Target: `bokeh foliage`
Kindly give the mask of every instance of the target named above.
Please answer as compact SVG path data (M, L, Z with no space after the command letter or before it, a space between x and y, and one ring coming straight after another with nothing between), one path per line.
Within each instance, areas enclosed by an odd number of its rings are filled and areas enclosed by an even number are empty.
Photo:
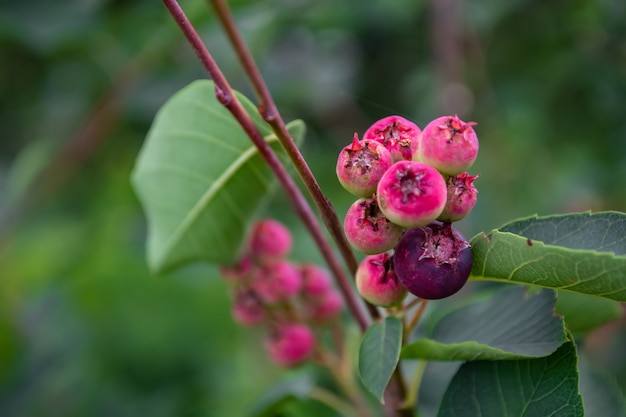
M206 416L241 415L266 388L282 376L265 361L257 333L237 328L229 318L229 296L214 267L197 264L167 277L151 277L145 264L145 220L128 181L135 159L156 110L177 90L205 74L159 1L29 0L0 5L0 330L0 414L4 416L165 415ZM516 217L589 209L626 211L626 122L626 4L621 0L541 2L537 0L453 2L387 1L232 1L232 5L243 32L286 119L302 118L309 128L303 151L341 217L352 200L339 186L331 169L339 149L378 118L398 113L421 125L444 113L455 113L476 123L482 149L473 173L479 173L479 201L471 216L459 224L467 236L496 227ZM625 322L615 322L579 342L590 362L606 369L610 377L626 387ZM250 96L249 88L206 2L198 0L181 1L234 87ZM294 256L301 261L321 259L279 192L267 213L292 225L297 235ZM334 415L313 403L290 407L284 415Z

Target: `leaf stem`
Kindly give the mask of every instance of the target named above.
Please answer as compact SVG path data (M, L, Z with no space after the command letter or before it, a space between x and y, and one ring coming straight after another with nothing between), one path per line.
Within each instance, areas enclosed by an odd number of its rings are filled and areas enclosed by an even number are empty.
M291 160L304 184L312 198L328 231L335 242L350 272L354 277L358 264L350 245L345 236L339 219L330 201L323 193L316 179L288 131L282 117L245 41L238 30L229 7L224 0L210 0L238 57L240 62L252 85L260 102L258 106L259 112L265 121L269 124ZM371 303L366 303L371 316L376 319L381 317L378 311Z
M258 130L233 92L229 84L193 26L176 0L162 0L165 5L215 84L215 93L217 98L232 114L252 141L284 189L294 209L305 225L337 280L338 285L350 310L362 331L366 330L370 322L352 288L351 284L323 233L306 199L287 172L284 166Z

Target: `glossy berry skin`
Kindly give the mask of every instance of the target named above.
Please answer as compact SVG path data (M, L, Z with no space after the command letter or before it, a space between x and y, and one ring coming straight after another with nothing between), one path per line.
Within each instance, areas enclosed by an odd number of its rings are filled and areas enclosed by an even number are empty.
M366 254L372 254L381 253L391 249L396 245L402 234L404 229L392 222L384 216L378 205L376 197L367 199L363 198L358 200L349 207L344 220L344 232L347 239L352 246L357 250Z
M399 161L387 170L379 182L376 195L379 207L386 218L398 225L408 228L422 226L434 221L441 213L446 203L447 197L447 187L444 179L440 173L433 167L424 163L413 161Z
M358 197L370 197L376 190L378 182L385 172L392 164L391 154L381 143L371 140L360 141L355 133L352 144L343 148L339 154L336 166L336 173L339 181L346 190Z
M252 228L249 243L249 249L251 254L259 263L266 264L275 262L287 256L292 247L292 237L290 232L286 226L276 220L270 219L263 219L255 223Z
M271 304L285 301L297 295L301 288L302 283L300 271L295 265L287 261L279 261L279 262L259 268L258 272L251 282L252 287L264 303Z
M451 176L447 178L447 202L442 212L437 220L444 222L453 222L463 219L473 208L477 200L478 191L472 182L479 176L470 176L466 171L456 176Z
M439 299L447 297L459 291L465 284L470 274L472 265L472 255L470 246L460 233L453 229L450 223L440 223L436 222L424 227L411 229L406 232L395 249L393 260L395 272L399 280L407 290L416 296L425 299Z
M370 303L378 306L387 307L396 306L400 304L407 295L407 291L398 280L394 271L392 257L387 253L381 253L381 254L366 256L358 266L355 279L357 290L362 297Z
M418 156L415 160L421 161L433 166L442 173L448 175L457 175L469 169L477 157L479 145L476 133L472 127L475 123L471 122L465 123L456 116L444 116L431 121L423 130L421 135Z
M402 160L412 160L413 156L417 154L419 142L420 128L414 123L400 116L395 115L380 119L367 129L363 136L363 140L375 140L383 144L389 150L394 162Z
M308 326L298 323L282 323L271 329L269 334L265 342L265 347L269 357L275 363L281 366L288 367L292 367L302 363L311 357L314 352L316 344L315 334Z

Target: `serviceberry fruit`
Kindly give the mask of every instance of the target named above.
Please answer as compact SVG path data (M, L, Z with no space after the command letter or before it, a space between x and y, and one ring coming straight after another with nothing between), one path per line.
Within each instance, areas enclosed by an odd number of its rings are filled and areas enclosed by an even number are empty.
M240 324L246 326L258 325L266 320L267 313L263 302L256 292L250 288L242 287L235 288L232 307L232 315L235 321Z
M358 197L366 197L370 196L375 192L378 182L387 169L392 165L392 157L388 150L379 142L372 140L367 140L359 141L356 132L352 144L343 148L338 157L336 168L336 173L339 181L346 190Z
M264 302L270 304L288 300L288 299L297 295L301 288L301 277L300 270L293 264L287 261L280 261L273 264L264 266L259 269L251 284L252 287Z
M424 127L420 139L418 157L414 160L419 160L433 166L442 173L448 175L456 175L469 169L476 159L479 147L477 136L473 128L474 122L465 123L455 115L437 118Z
M301 292L305 298L315 298L324 296L333 289L332 284L332 279L327 270L315 264L306 264L301 267L301 273L302 285Z
M290 367L298 365L310 358L315 350L316 340L314 332L306 325L298 323L282 323L272 328L265 342L265 347L269 357L272 361L281 366Z
M332 289L322 296L315 299L307 300L306 310L307 314L311 321L317 324L324 324L337 318L341 312L344 306L342 297L336 290Z
M417 297L428 299L439 299L447 297L459 291L466 282L470 274L472 265L472 255L470 246L460 233L454 229L450 223L443 223L435 222L423 227L410 229L405 233L395 249L393 259L395 272L399 280L406 289Z
M441 213L446 203L447 195L447 189L445 180L437 170L428 164L414 161L399 161L387 170L379 182L376 195L380 209L385 216L395 224L408 228L422 226L434 221Z
M270 219L263 219L254 224L250 235L249 248L252 255L259 263L266 264L275 262L285 257L290 252L292 245L292 237L290 232L286 226L276 220Z
M463 219L473 208L477 200L478 191L472 182L479 176L470 176L466 171L458 175L447 177L447 202L442 212L437 220L445 222L453 222Z
M418 150L419 138L421 131L417 125L403 117L394 115L395 116L389 116L379 120L367 129L363 136L363 140L375 140L383 144L389 150L394 162L402 160L411 160Z
M384 252L393 248L399 240L402 234L404 229L396 224L387 219L380 209L376 197L367 199L363 198L358 200L349 207L344 220L344 232L347 239L355 249L366 254L374 254Z
M387 252L379 254L366 256L359 264L355 277L357 290L362 297L370 303L378 306L387 307L398 306L407 295L407 291L398 280L394 270L392 258Z

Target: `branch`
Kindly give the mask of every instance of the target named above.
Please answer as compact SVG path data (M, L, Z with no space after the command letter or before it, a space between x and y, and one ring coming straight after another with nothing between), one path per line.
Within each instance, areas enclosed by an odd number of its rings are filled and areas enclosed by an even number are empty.
M345 236L339 219L330 201L323 193L316 179L287 129L285 123L259 70L250 51L237 28L227 3L223 0L211 0L215 10L234 49L244 70L248 77L260 101L258 108L259 112L265 121L269 124L282 145L312 198L328 231L338 248L350 272L354 277L358 264L351 247ZM366 302L370 315L375 319L379 319L380 315L376 307Z
M216 63L179 5L176 0L163 0L163 2L183 33L216 86L216 97L233 115L257 148L259 152L280 182L296 212L306 226L335 277L349 309L355 318L361 330L366 330L369 325L369 321L362 309L358 299L355 295L350 282L323 233L312 211L305 198L287 172L285 168L271 148L266 142L242 106Z

